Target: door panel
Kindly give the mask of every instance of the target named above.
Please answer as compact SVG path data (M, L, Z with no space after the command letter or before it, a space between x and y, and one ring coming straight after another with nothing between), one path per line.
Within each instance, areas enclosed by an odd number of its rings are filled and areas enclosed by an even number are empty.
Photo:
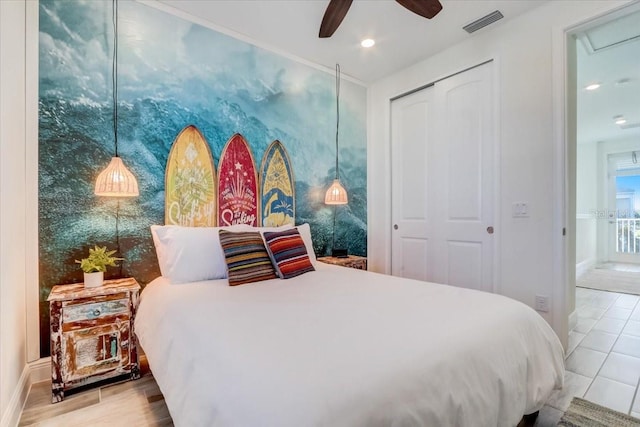
M393 223L392 254L392 274L422 280L429 280L427 266L429 238L431 229L428 196L429 188L428 165L432 130L433 89L429 88L392 102L392 151L391 156L392 176L392 219Z
M441 125L446 126L443 137L446 141L443 152L437 154L446 156L448 165L447 180L450 197L447 197L448 210L447 215L449 220L479 220L481 216L482 178L482 112L479 107L482 81L471 81L460 86L456 86L447 84L446 93L439 93L446 103L446 115Z
M408 237L404 237L402 240L402 249L404 256L401 268L401 276L404 277L419 280L425 280L428 274L428 270L425 261L428 257L428 239L415 239Z
M492 78L492 62L437 82L434 86L399 99L392 102L392 217L394 228L392 232L392 274L407 277L409 258L412 264L421 261L425 271L414 266L411 273L414 278L493 292L493 265L494 235L487 230L494 225L494 173L495 141ZM411 238L425 243L422 249L400 243Z
M448 241L448 284L461 287L483 290L480 286L482 282L477 279L482 276L483 254L483 245L481 242L457 241Z

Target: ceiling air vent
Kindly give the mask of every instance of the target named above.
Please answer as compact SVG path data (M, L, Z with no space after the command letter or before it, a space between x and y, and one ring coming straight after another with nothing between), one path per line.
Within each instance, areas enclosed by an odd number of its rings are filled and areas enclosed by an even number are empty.
M463 29L469 33L472 33L493 23L503 18L505 16L499 11L497 10L463 27Z

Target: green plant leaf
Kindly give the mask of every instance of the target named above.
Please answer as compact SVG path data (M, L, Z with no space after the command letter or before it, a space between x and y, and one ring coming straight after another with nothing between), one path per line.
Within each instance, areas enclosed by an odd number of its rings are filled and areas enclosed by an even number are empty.
M117 266L116 261L124 259L111 256L116 253L116 250L107 250L106 246L104 247L99 247L95 244L94 248L89 248L89 256L80 260L75 260L75 262L80 264L80 268L86 273L99 272L106 272L108 266Z

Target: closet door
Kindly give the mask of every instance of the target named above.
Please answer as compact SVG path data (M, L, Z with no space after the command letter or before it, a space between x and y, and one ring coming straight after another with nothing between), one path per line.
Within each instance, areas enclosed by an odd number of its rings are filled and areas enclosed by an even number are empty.
M392 105L392 240L392 274L493 292L494 212L494 173L495 135L492 78L492 64L488 63L438 82L432 87L394 101ZM414 106L414 112L401 114L397 111L406 103L413 105L410 98L419 99L423 91L426 100L422 109Z
M433 225L432 210L433 188L431 184L430 167L433 136L435 108L434 103L434 88L430 87L393 101L391 108L392 122L392 147L391 160L392 182L392 275L422 280L430 280L429 274L431 269L427 264L432 256L430 248Z

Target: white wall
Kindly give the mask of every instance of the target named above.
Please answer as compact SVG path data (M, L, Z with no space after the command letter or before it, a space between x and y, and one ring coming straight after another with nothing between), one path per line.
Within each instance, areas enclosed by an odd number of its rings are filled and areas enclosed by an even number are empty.
M594 212L598 209L597 145L599 144L595 143L581 143L577 145L577 177L576 200L576 273L579 276L597 263L597 217Z
M390 272L390 194L389 175L390 98L489 59L496 60L497 81L500 122L498 135L500 147L498 175L499 183L498 221L495 225L498 249L496 279L497 291L532 306L536 295L550 295L555 318L549 313L541 313L552 325L562 340L566 340L568 315L575 303L567 284L569 279L557 279L560 274L554 270L554 254L562 243L561 233L555 234L554 216L559 215L554 190L559 184L553 180L558 150L564 152L564 138L555 126L562 126L564 111L554 111L554 107L563 107L563 95L553 92L564 89L564 30L626 3L613 1L551 1L524 15L483 30L463 42L398 73L372 84L368 93L369 180L368 185L369 266L373 271ZM511 219L511 204L517 201L527 201L530 205L530 219ZM559 283L560 289L553 289L554 280ZM564 295L555 302L554 293Z
M26 282L25 203L26 199L25 136L25 2L21 0L2 0L0 4L0 414L2 426L16 424L27 374L26 355ZM37 263L30 263L29 268L37 269Z
M593 210L597 208L597 159L598 143L583 143L577 145L577 188L576 195L577 215L589 215L593 216Z

